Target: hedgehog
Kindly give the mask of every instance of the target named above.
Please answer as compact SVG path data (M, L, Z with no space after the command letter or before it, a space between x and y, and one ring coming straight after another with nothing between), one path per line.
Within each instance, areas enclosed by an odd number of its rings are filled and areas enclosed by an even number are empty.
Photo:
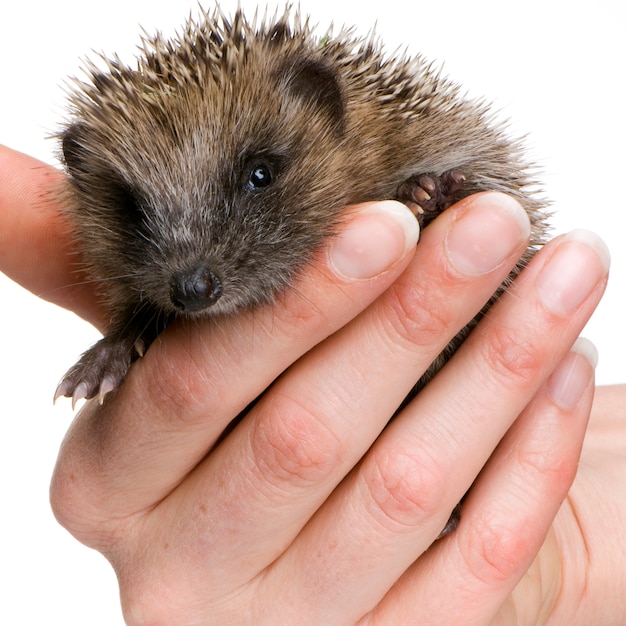
M69 96L70 114L60 134L61 160L69 177L67 210L89 278L99 284L111 321L104 337L84 353L59 383L54 397L103 398L121 385L130 366L174 318L220 317L268 304L291 285L326 239L336 233L347 205L394 198L410 207L422 228L456 201L479 191L496 190L515 196L529 215L532 234L528 250L508 279L513 279L545 238L547 211L535 180L535 168L525 160L523 141L509 137L506 124L498 121L489 104L462 96L460 88L421 56L388 55L375 34L360 38L349 28L317 34L309 19L288 8L281 14L248 20L240 9L230 19L218 7L188 22L174 38L143 36L135 66L125 65L117 56L86 65L86 80L76 80ZM413 395L426 383L459 346L492 301L507 287L506 281L478 317L461 331L417 383Z

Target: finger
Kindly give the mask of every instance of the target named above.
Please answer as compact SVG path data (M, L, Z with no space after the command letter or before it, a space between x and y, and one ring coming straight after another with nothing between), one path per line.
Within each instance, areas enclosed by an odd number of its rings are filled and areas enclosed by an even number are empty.
M62 448L52 484L53 501L57 514L70 526L84 515L123 516L143 510L164 498L203 458L226 426L292 362L357 314L374 299L403 271L412 253L420 230L414 217L404 205L390 202L360 207L342 233L301 278L296 288L281 296L277 305L219 320L175 325L164 333L131 369L122 388L101 407L96 403L89 403L74 421ZM70 497L74 506L65 508L64 504ZM363 259L363 249L370 254Z
M549 570L554 581L559 579L559 559L553 552L535 563L533 571L527 574L575 477L593 397L594 381L593 370L597 361L594 347L587 342L578 344L564 358L507 434L473 487L464 505L463 520L456 533L435 545L404 575L364 623L373 624L402 623L401 616L410 614L412 622L427 624L454 623L460 626L492 623L498 614L498 624L534 625L543 622L558 594L558 587L540 578ZM511 595L525 573L524 585Z
M202 549L215 565L223 559L233 572L244 577L270 563L288 545L330 493L368 449L420 375L459 328L477 312L507 274L527 245L528 219L519 204L501 194L487 194L452 207L425 231L411 266L363 315L308 353L280 379L243 422L164 505L164 509L187 511L189 520L201 501L211 513L211 527L202 537ZM446 248L462 228L474 233L476 221L500 230L498 241L507 243L496 252L491 271L480 270L479 276L461 276L450 264ZM493 232L484 232L467 240L467 246L480 248L480 237L486 246L493 238ZM435 302L438 313L436 321L427 320ZM183 539L196 542L197 534L189 530ZM226 546L221 538L226 535L237 539ZM203 580L202 584L225 584L223 575L218 582ZM211 476L219 476L219 490Z
M85 319L102 327L104 316L95 296L93 285L84 283L84 277L80 272L80 261L73 249L70 225L64 216L60 199L66 180L62 172L35 159L0 145L0 270L36 295L75 312Z
M600 240L571 236L549 243L520 277L514 293L504 296L448 365L437 376L381 435L360 466L338 489L277 564L269 595L289 579L293 588L304 594L312 587L335 598L335 602L319 604L321 624L357 618L358 607L375 605L413 561L428 547L444 525L448 515L488 459L497 444L574 341L599 300L606 283L608 258ZM542 292L547 279L554 280L557 291ZM294 596L293 607L308 599ZM569 261L573 275L563 269ZM572 291L583 287L577 298ZM565 301L574 308L566 311ZM555 292L561 297L550 300Z

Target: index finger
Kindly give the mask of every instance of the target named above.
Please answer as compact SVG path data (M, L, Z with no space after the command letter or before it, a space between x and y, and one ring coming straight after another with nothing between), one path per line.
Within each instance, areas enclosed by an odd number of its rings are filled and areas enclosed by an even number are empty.
M29 156L0 145L0 271L39 297L73 311L91 323L102 326L103 313L97 301L93 284L85 282L80 270L80 261L73 242L71 225L63 213L61 198L66 179L62 171Z

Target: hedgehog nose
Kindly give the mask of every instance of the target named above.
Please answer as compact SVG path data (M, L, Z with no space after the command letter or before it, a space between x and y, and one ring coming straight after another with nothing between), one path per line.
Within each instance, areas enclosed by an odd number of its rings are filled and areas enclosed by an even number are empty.
M207 264L200 264L194 267L174 275L170 283L170 298L173 304L178 310L188 312L196 312L208 308L218 300L222 292L221 282Z

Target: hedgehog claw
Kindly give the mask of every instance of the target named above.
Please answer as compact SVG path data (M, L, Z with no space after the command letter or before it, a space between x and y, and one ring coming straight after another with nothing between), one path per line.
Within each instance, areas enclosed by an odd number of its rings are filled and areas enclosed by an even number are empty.
M435 182L430 176L426 175L419 176L420 187L429 195L428 199L436 193L437 187Z
M118 386L113 378L109 376L104 376L99 386L98 399L99 404L102 405L104 402L105 396L112 391L114 391L116 388Z
M58 399L63 396L64 397L69 395L70 388L71 386L66 379L63 379L58 385L55 392L53 399L53 404L55 404Z
M145 343L141 338L136 340L134 344L134 348L136 352L139 357L143 357L146 349Z
M413 200L417 203L422 203L431 200L431 196L422 185L419 187L415 187L412 192L412 196Z
M88 385L83 381L78 384L75 388L72 394L71 400L72 410L74 410L77 403L81 400L86 398L88 394Z

